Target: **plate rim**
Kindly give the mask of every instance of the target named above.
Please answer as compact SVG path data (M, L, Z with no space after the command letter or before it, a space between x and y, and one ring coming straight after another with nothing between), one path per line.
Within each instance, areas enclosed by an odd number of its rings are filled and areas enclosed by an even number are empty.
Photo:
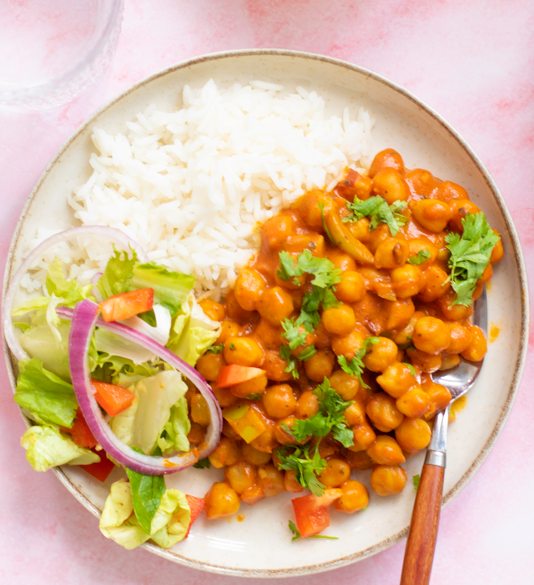
M9 246L4 275L2 294L2 305L13 268L14 255L21 234L22 228L32 202L50 171L73 141L102 113L134 91L172 72L202 63L230 58L258 56L276 56L318 61L344 68L372 79L386 86L410 100L438 123L472 160L484 179L498 206L510 238L518 271L521 299L520 346L510 387L499 417L489 437L469 468L453 487L443 497L442 507L448 505L470 481L487 457L494 446L506 422L518 392L527 354L530 315L527 272L518 234L504 199L491 175L481 160L461 134L428 104L400 85L385 77L359 65L340 59L320 54L282 49L259 48L214 52L184 60L162 69L138 81L108 101L89 116L64 142L42 172L22 210ZM364 550L322 563L287 569L253 569L231 568L209 563L193 561L177 553L149 543L141 545L145 550L176 563L196 569L219 574L253 578L279 578L314 574L342 567L367 558L390 547L407 536L409 525L395 534ZM70 480L61 468L53 468L56 477L81 504L97 518L101 512ZM4 336L2 336L3 351L9 378L13 391L16 385L15 361L8 347ZM31 423L18 409L27 426Z

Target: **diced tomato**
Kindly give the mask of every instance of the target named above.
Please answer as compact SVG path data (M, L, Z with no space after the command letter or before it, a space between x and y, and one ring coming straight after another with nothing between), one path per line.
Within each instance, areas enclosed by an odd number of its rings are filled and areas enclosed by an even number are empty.
M204 498L200 498L189 495L185 495L191 510L191 519L189 527L187 532L185 538L187 538L193 524L203 509L205 504Z
M70 428L62 428L63 431L70 433L75 444L81 447L92 449L98 444L87 424L80 408L78 408L73 426Z
M331 503L342 495L342 490L338 489L327 489L322 496L308 495L293 499L292 502L294 509L297 527L302 537L308 537L319 533L330 525L329 514L329 507Z
M80 468L84 469L88 473L100 481L105 482L108 477L115 466L113 462L107 457L105 451L101 450L102 451L95 452L100 456L101 462L95 463L88 465L81 465Z
M216 388L224 388L235 385L255 379L265 374L263 369L252 367L247 367L236 365L228 365L221 369L216 382Z
M110 297L99 304L103 319L107 322L126 319L144 312L151 310L153 306L154 296L154 291L151 287L118 294Z
M98 380L93 379L92 384L95 389L95 398L99 405L111 416L115 416L127 409L132 403L135 397L134 393L117 385L105 383Z

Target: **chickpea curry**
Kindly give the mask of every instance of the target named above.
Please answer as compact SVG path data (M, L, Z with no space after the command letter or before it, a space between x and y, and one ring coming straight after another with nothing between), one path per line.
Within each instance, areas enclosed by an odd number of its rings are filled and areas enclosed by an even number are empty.
M350 514L366 508L370 497L364 484L350 477L370 470L370 486L379 497L401 493L408 479L402 463L429 444L433 416L448 406L452 396L444 386L432 382L432 372L453 368L463 359L481 361L486 353L486 340L481 330L470 323L473 305L503 254L501 239L460 185L438 179L425 169L407 170L399 153L389 149L378 153L366 175L350 169L332 192L312 190L261 227L261 250L239 274L223 305L207 299L200 303L208 316L222 323L220 339L198 362L197 369L211 385L224 413L223 438L209 458L210 465L224 470L224 481L215 483L205 498L208 519L220 518L237 513L241 502L251 505L285 491L298 494L309 488L312 493L293 498L297 536L312 536L328 526L328 509ZM189 392L192 445L202 442L210 418L202 395Z

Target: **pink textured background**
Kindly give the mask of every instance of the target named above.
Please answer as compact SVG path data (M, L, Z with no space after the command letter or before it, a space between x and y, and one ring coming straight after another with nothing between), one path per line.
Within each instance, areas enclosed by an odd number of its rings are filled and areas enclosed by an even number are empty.
M519 229L529 269L534 271L534 75L534 5L531 0L358 0L151 0L127 0L122 33L111 70L80 99L61 109L35 113L15 113L0 109L0 267L2 273L11 236L23 205L43 169L60 145L93 110L137 80L180 60L219 50L258 47L288 48L326 54L359 64L402 84L441 113L463 135L481 157L498 183ZM168 563L145 552L128 553L99 534L96 520L61 487L52 473L38 474L27 465L19 440L25 427L13 402L3 360L0 365L0 464L0 582L18 585L30 583L135 585L165 583L230 585L235 578L208 575ZM531 350L520 393L499 442L475 478L443 514L432 583L462 585L534 582L532 487L534 483L534 396L532 392L534 361ZM405 542L363 562L325 574L291 580L305 585L355 583L388 585L398 583Z

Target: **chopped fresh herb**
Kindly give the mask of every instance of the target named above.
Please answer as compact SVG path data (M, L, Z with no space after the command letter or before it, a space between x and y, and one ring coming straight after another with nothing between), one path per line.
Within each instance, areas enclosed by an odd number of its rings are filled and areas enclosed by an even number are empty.
M278 467L282 470L296 470L296 479L303 487L311 490L314 495L319 496L324 495L325 486L321 483L317 477L326 467L326 461L322 459L316 446L312 456L310 456L310 444L294 447L290 446L278 447L277 454L280 462Z
M294 535L292 539L292 541L296 540L302 537L298 529L294 523L290 520L289 521L289 528ZM338 537L329 536L323 535L313 535L308 537L309 538L335 539L338 539Z
M208 347L206 351L215 354L220 354L223 352L224 348L224 344L222 343L219 344L210 346L211 347Z
M193 466L194 468L201 469L208 469L212 466L208 458L205 458L196 462Z
M459 304L469 307L472 303L472 297L478 281L489 264L492 251L494 247L499 241L499 237L488 224L483 212L473 214L468 213L462 220L464 230L462 235L450 232L446 237L447 247L451 254L449 260L451 286L458 295L452 305Z
M409 363L403 362L403 365L407 366L409 369L412 375L415 376L417 375L417 373L413 365Z
M299 276L302 274L297 274L297 269L294 261L292 256L286 251L279 252L279 257L280 267L277 272L277 276L284 281L289 281L291 278L293 283L297 286L300 285L297 276Z
M291 319L285 319L281 324L284 331L283 336L287 341L290 350L295 350L297 347L305 345L306 336L311 332L304 323L300 322L303 314L302 312L298 319L293 318Z
M229 345L229 349L232 351L233 351L237 348L235 348L235 344L234 343L230 343Z
M284 371L287 373L291 373L294 379L299 379L299 374L297 368L297 361L291 353L291 351L288 346L282 345L280 348L280 355L288 364Z
M409 343L402 344L398 344L398 348L402 350L406 350L414 347L411 341L407 342Z
M332 244L336 245L336 241L333 238L326 224L324 212L324 204L319 202L318 206L321 212L321 215L323 227L326 234Z
M311 251L307 249L298 256L296 264L288 252L283 251L279 253L280 267L277 274L282 280L287 281L292 278L295 279L307 273L315 276L312 282L313 285L321 288L325 288L333 285L341 281L340 274L340 270L335 268L332 262L326 258L313 257ZM292 280L298 284L299 281Z
M249 400L257 400L261 399L262 395L262 393L253 393L255 394L251 394L246 398Z
M375 344L379 342L379 337L370 337L365 339L364 343L362 348L356 352L355 355L349 362L345 356L338 356L338 362L344 371L349 374L358 378L363 388L369 388L364 382L362 378L364 367L363 359L367 353L368 349L371 344Z
M420 475L415 475L413 476L412 476L414 488L414 491L417 492L418 490L419 485L420 481Z
M305 349L297 356L300 361L306 361L310 359L317 351L314 345L310 345Z
M425 249L418 251L417 255L409 258L407 260L408 263L414 265L420 265L422 264L430 258L430 254L429 250Z
M374 230L381 223L386 223L390 230L392 236L396 236L401 226L406 224L408 220L400 211L408 206L405 201L396 201L390 206L382 196L373 196L366 200L360 200L356 196L353 203L347 202L347 208L352 212L349 216L343 218L343 222L355 222L365 217L371 218L369 226L369 231Z

